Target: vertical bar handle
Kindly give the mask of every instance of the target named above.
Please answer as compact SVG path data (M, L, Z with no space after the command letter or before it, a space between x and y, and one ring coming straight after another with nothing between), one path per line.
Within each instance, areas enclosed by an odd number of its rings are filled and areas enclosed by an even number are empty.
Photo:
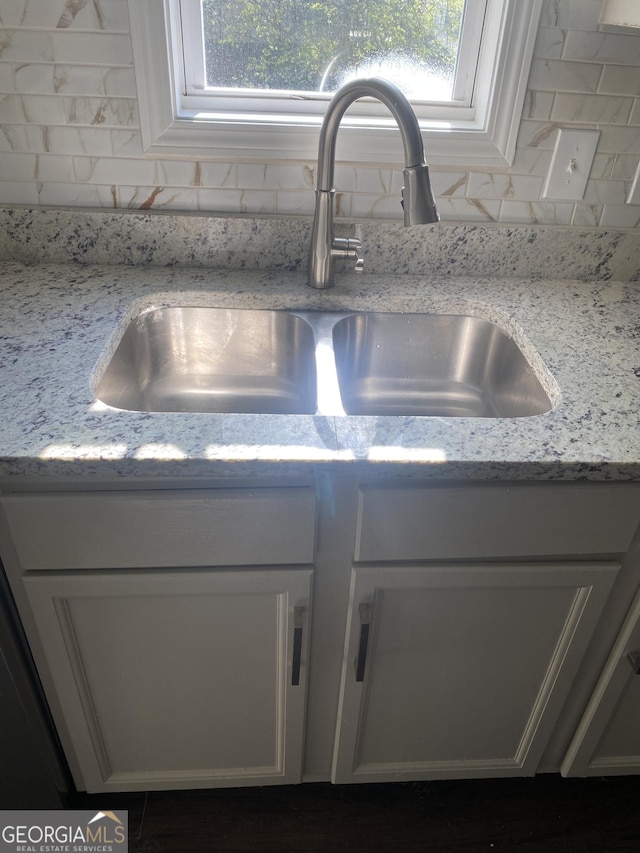
M292 686L299 686L300 682L301 659L302 655L303 623L304 608L297 606L294 610L294 627L293 644L292 667L292 677L291 682Z
M640 675L640 650L634 650L627 653L627 659L633 670L636 675Z
M369 635L371 616L371 605L367 603L360 603L359 607L360 621L360 629L359 648L356 666L356 682L363 682L366 663Z

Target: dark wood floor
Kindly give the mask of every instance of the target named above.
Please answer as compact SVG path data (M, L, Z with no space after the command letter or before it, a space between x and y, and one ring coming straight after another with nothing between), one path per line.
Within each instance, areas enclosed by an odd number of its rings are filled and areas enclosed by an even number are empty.
M528 779L343 786L308 784L299 786L111 795L73 795L68 805L73 808L129 809L130 853L370 853L404 853L408 851L443 853L611 853L615 851L640 852L640 777L626 777L568 780L552 775Z

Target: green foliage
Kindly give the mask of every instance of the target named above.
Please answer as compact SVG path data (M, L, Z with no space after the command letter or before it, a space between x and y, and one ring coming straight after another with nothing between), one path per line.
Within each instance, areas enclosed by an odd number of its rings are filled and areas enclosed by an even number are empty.
M340 73L368 59L392 55L405 57L428 66L453 71L464 0L203 0L208 85L243 88L317 90L326 74L324 89L330 91L338 85Z

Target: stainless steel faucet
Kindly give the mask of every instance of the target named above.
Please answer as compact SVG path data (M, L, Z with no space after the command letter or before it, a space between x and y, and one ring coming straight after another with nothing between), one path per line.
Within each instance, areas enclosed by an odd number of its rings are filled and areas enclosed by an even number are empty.
M335 238L333 232L334 169L337 132L344 113L353 102L362 97L373 97L387 106L397 123L403 140L405 164L402 197L405 226L438 222L439 217L431 188L419 124L410 103L396 86L381 78L370 78L351 81L343 86L332 98L324 118L320 133L316 182L316 201L308 263L308 285L318 289L325 289L334 286L336 258L356 259L356 269L362 269L361 244L357 238Z

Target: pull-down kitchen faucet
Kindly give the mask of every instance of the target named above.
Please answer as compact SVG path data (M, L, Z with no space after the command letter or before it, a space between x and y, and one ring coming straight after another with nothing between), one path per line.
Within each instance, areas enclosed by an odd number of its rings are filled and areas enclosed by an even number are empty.
M432 192L419 125L413 109L404 95L396 86L379 77L350 81L338 91L331 101L324 118L320 133L316 185L316 202L309 255L307 284L319 290L334 286L334 263L336 258L351 258L357 261L356 268L361 270L360 241L355 238L335 238L333 232L334 167L337 132L344 113L353 102L362 97L373 97L387 106L397 123L403 140L405 164L402 197L405 226L437 222L439 218Z

